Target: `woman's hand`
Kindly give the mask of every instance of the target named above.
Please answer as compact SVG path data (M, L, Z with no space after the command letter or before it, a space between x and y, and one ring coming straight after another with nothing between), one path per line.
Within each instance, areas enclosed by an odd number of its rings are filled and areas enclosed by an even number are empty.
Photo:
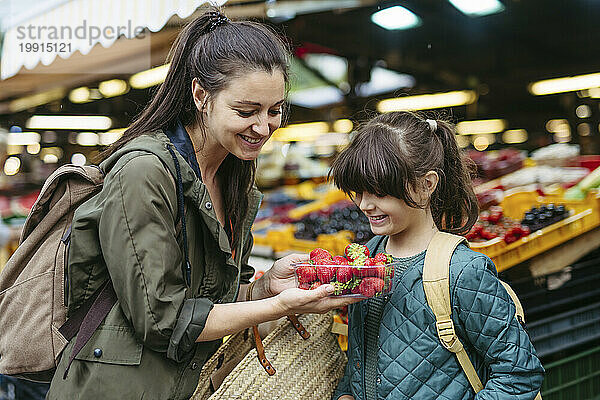
M332 309L341 308L347 305L355 303L363 299L338 297L328 297L334 290L333 286L329 284L325 284L313 290L305 290L297 288L293 288L287 289L278 294L274 299L279 309L286 315L293 314L316 313L324 313Z
M265 292L263 297L270 297L275 296L288 289L295 288L297 286L295 274L295 269L292 264L300 262L308 262L310 257L306 254L291 254L276 261L271 268L265 273L261 279L265 279L263 289Z

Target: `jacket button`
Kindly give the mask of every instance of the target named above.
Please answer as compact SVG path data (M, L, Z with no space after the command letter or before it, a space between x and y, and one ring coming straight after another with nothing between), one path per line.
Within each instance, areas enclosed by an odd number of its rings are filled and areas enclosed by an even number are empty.
M97 359L98 358L102 356L102 350L100 348L96 348L94 351L94 355Z
M195 370L199 367L198 366L197 362L193 362L191 365L191 369L194 370Z
M377 384L380 385L381 383L381 378L377 378Z
M206 209L211 210L212 208L212 203L210 202L206 202L205 205Z

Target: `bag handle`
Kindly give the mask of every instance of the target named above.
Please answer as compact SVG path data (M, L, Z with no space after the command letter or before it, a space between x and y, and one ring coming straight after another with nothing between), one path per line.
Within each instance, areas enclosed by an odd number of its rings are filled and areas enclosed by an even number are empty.
M259 362L263 367L268 375L271 376L275 374L276 370L267 358L264 350L264 346L258 330L258 326L254 325L252 329ZM305 340L309 338L310 334L300 322L296 315L287 315L288 320L301 337ZM252 281L248 286L246 294L246 301L252 301L252 291L256 281Z
M435 315L437 335L444 347L455 354L459 363L476 394L483 389L483 385L461 342L456 334L451 316L451 309L449 289L449 268L452 255L459 244L464 243L469 245L464 237L437 231L428 246L423 269L423 284L427 302ZM517 311L516 315L520 323L524 325L524 313L520 302L511 287L504 282L500 281L505 288L515 304ZM537 393L535 400L542 400L541 394Z

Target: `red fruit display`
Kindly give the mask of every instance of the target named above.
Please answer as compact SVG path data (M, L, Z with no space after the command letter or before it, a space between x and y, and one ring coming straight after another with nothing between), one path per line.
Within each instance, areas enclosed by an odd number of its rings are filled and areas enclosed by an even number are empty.
M363 256L369 257L370 256L368 248L366 246L355 243L350 243L345 249L345 256L350 260L355 260L360 257Z
M349 262L345 257L341 256L335 256L334 255L333 260L336 264L337 265L349 265Z
M310 259L316 263L317 265L319 260L328 259L332 259L332 255L326 250L321 248L316 248L310 252Z
M385 253L377 253L374 258L376 260L383 264L379 264L382 265L384 265L391 262L392 260L392 256Z
M356 244L348 245L345 251L349 258L342 256L333 256L324 249L316 249L311 252L311 260L308 262L296 264L296 273L298 281L298 287L307 290L313 290L323 284L330 284L334 286L333 296L351 296L370 297L391 292L394 271L391 254L379 253L372 258L368 257L369 252L364 246Z
M310 283L316 280L317 280L317 272L315 268L310 266L301 266L296 269L296 275L297 273L299 283Z
M330 283L335 275L335 269L327 266L317 266L316 269L317 276L320 282L325 283Z
M353 277L353 268L349 267L338 267L337 270L336 274L337 278L337 281L341 283L346 283L350 281Z
M358 288L359 293L367 297L372 297L378 292L382 291L385 284L384 280L376 277L365 277L361 282Z
M487 211L483 211L480 215L478 221L465 236L468 241L476 243L499 238L503 239L508 244L512 243L529 234L529 229L523 226L519 223L504 216L502 208L498 206L493 206Z

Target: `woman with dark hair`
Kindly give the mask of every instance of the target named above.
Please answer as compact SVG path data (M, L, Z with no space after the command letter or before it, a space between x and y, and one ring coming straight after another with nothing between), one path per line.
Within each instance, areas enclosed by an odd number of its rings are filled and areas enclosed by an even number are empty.
M296 313L322 312L348 304L354 300L329 298L333 288L329 284L311 292L296 289L292 263L307 258L301 255L292 255L277 261L262 278L248 285L254 271L247 263L253 243L250 230L262 197L254 185L255 161L262 147L281 123L287 83L288 54L281 40L265 26L247 21L232 22L213 8L183 28L168 57L170 65L166 78L145 110L114 145L106 151L100 167L106 174L101 192L80 206L74 215L68 261L68 306L70 315L108 281L112 281L117 302L80 352L73 352L75 337L65 349L48 393L48 399L100 398L151 399L185 399L190 397L197 385L201 367L219 346L223 337L260 323ZM184 223L180 220L180 204L185 204Z

